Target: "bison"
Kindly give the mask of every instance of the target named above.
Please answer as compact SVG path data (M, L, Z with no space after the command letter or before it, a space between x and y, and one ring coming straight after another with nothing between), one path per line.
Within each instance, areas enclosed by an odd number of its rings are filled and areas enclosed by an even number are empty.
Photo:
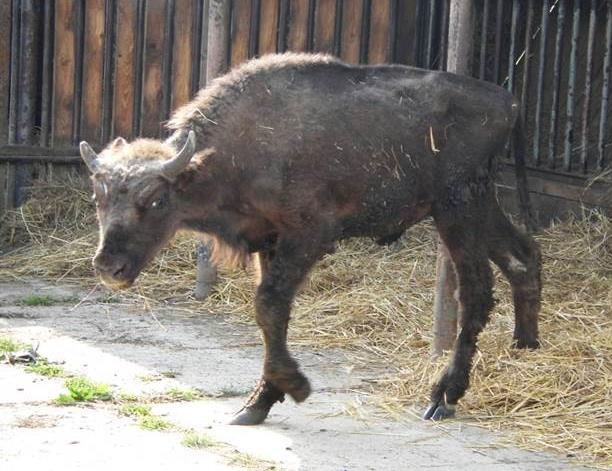
M254 253L261 273L255 301L256 320L263 334L265 357L261 381L232 424L258 424L265 420L271 407L287 394L300 403L311 394L309 382L288 350L286 339L291 306L299 286L319 259L334 250L336 241L352 237L371 237L387 243L430 215L453 261L457 277L461 327L450 363L433 387L425 418L440 419L454 415L456 404L466 391L478 335L485 326L494 303L492 295L493 279L489 259L495 263L512 284L515 308L514 342L517 347L537 347L541 284L539 250L533 239L513 226L498 205L494 189L495 156L503 153L511 135L521 158L524 149L518 103L511 94L496 85L453 74L396 65L362 66L348 65L330 56L291 53L257 58L215 80L186 105L175 112L168 126L172 133L166 141L138 139L130 143L118 137L98 155L85 141L80 144L81 155L91 172L100 230L99 246L92 263L104 282L112 287L126 288L178 230L184 229L207 234L214 240L216 258L244 260Z

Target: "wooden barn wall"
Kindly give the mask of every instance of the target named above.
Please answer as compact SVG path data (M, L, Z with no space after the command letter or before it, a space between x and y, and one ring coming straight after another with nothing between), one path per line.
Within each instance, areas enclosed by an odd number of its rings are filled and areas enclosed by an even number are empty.
M137 136L162 137L170 111L185 102L206 82L207 0L0 0L0 212L24 201L28 181L53 174L81 172L76 144L84 138L98 149L115 136L130 138ZM505 86L523 100L530 152L528 160L534 193L563 201L576 199L577 191L587 180L609 168L612 157L612 107L609 102L611 5L607 0L476 0L473 75ZM226 0L230 2L228 68L261 54L288 51L319 51L334 54L351 63L399 63L441 70L445 62L449 0ZM592 184L587 202L605 204L608 185ZM511 189L512 179L505 175L506 186Z

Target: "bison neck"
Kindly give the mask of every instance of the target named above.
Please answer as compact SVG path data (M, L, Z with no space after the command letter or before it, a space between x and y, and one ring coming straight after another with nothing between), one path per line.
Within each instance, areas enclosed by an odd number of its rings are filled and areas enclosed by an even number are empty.
M241 202L235 187L228 182L220 182L213 179L200 177L192 181L182 195L184 211L181 219L183 228L210 236L234 250L251 253L261 250L273 244L276 238L276 234L272 225L266 218L257 214L250 208Z

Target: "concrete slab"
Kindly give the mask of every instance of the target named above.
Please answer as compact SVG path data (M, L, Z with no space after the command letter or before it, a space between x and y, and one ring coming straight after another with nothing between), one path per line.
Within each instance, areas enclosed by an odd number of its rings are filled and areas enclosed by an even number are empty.
M228 323L223 317L205 313L192 317L178 310L156 310L155 317L135 306L92 302L67 303L45 307L14 305L20 296L18 287L11 285L9 298L0 283L0 336L9 336L28 343L40 344L39 352L51 361L62 362L66 371L111 385L115 393L154 394L173 388L198 388L211 397L198 401L155 404L152 411L177 426L174 432L152 432L139 429L132 420L118 415L117 406L102 403L89 407L56 407L48 404L62 390L63 380L39 378L18 366L0 365L0 469L28 469L36 463L36 469L101 469L110 467L145 469L229 469L232 463L216 449L194 450L181 446L182 430L192 429L262 461L248 464L266 470L270 461L280 470L400 470L435 469L577 471L582 469L551 455L497 447L498 435L457 421L440 424L426 423L409 414L397 421L378 419L371 408L361 405L359 418L346 415L345 411L365 402L368 383L382 372L357 370L340 351L313 352L303 348L295 353L313 384L314 393L305 404L295 405L289 400L275 407L265 425L248 428L225 425L233 413L238 410L260 374L262 351L256 327Z

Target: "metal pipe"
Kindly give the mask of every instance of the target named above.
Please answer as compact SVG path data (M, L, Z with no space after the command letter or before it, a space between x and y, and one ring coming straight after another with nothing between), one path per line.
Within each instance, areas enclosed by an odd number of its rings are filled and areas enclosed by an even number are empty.
M604 57L601 106L599 131L597 167L600 171L604 169L607 126L608 110L608 103L610 80L610 66L612 50L612 6L609 1L607 6L606 45Z
M548 148L548 164L551 169L555 169L555 145L557 134L557 120L559 101L559 91L561 75L561 58L563 32L565 24L565 18L566 2L563 1L558 4L559 6L557 20L557 27L555 44L553 87L553 92L551 109Z
M548 30L549 16L549 0L543 0L542 5L541 19L539 59L538 68L538 75L536 91L537 97L536 101L535 122L535 126L533 142L533 151L534 161L536 166L540 164L540 143L541 117L543 102L543 98L542 100L546 58L546 46Z
M580 31L580 2L575 1L573 11L573 20L571 42L570 63L566 107L566 117L564 143L564 168L567 172L571 170L571 156L573 139L573 127L574 121L575 99L576 77L576 64L578 44L578 39Z

